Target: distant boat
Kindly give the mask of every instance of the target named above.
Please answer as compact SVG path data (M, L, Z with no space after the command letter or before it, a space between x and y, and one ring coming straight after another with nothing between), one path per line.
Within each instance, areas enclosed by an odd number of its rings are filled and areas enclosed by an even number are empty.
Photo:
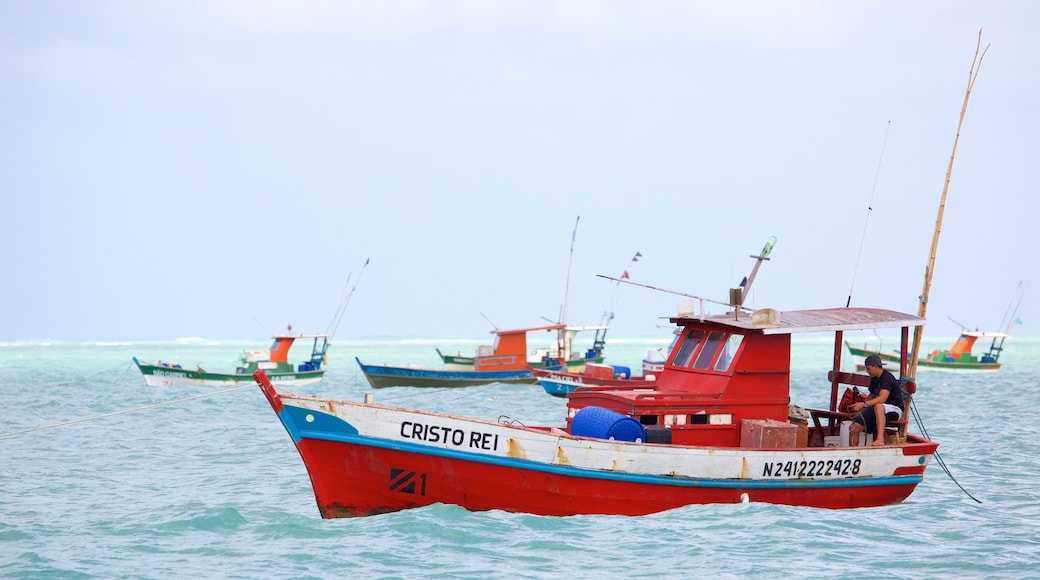
M211 372L199 367L192 369L177 362L160 360L154 364L145 363L133 356L133 361L145 377L146 385L156 387L187 386L224 386L251 382L254 371L263 370L274 384L282 386L297 386L319 383L325 374L326 354L332 338L337 330L352 296L369 261L367 258L354 284L347 290L351 276L348 277L340 303L325 333L293 335L291 325L287 328L286 333L273 336L273 342L269 349L245 351L240 358L239 365L231 372ZM302 339L313 340L310 358L297 364L289 363L289 352L296 341Z
M240 358L239 364L233 372L210 372L200 367L188 368L177 362L161 360L154 364L145 363L133 356L133 361L142 373L148 386L157 387L198 386L224 386L252 382L252 372L263 369L273 383L283 386L299 386L320 382L325 372L324 367L330 336L326 334L294 335L285 334L273 337L274 341L269 349L245 351ZM289 362L288 354L295 341L301 339L314 339L310 358L296 365Z
M532 373L547 394L559 397L566 397L579 388L618 387L635 389L644 388L652 388L663 369L670 348L649 349L642 362L642 372L634 376L628 366L593 363L586 364L584 370L579 372L568 369L531 368Z
M534 350L527 354L527 365L532 368L554 368L565 366L568 371L581 372L587 363L602 363L604 359L603 354L609 323L613 318L613 297L610 305L604 312L604 316L599 325L593 326L567 326L559 331L555 342L550 348ZM439 348L435 350L447 371L472 371L474 366L474 357L462 355L460 351L455 355L443 353ZM592 346L584 352L575 352L573 345L576 334L586 331L596 331ZM566 321L569 296L569 284L571 264L569 261L564 299L558 323ZM572 234L570 252L572 258L580 215L577 217ZM492 346L482 345L477 348L477 356L490 354ZM629 265L634 264L643 254L636 252ZM624 276L628 275L626 269Z
M949 349L935 349L926 356L918 359L917 364L919 368L949 371L998 371L1001 366L999 358L1004 346L1004 341L1008 338L1008 334L1000 332L963 331L959 337ZM899 351L881 352L877 349L872 349L865 344L861 349L846 341L846 346L857 368L861 370L865 368L863 364L866 357L877 353L887 363L899 364ZM979 338L991 340L989 350L980 356L973 354L972 349Z
M605 345L605 332L609 326L567 326L559 331L557 339L550 348L534 349L527 354L527 365L533 368L551 368L563 366L572 371L579 372L585 367L586 363L602 363L604 359L603 352ZM460 353L453 355L444 353L437 347L437 355L442 360L445 370L456 371L473 371L475 356L465 356ZM592 346L583 352L575 352L573 348L574 339L578 333L592 330L597 331ZM490 345L479 345L476 350L476 356L491 354L494 347Z
M465 387L497 382L532 384L536 382L528 365L527 356L527 333L538 331L562 331L567 327L564 323L510 330L494 330L495 342L486 350L478 350L471 370L434 369L415 365L399 366L366 364L356 357L358 365L371 386L377 388L401 386L420 387Z

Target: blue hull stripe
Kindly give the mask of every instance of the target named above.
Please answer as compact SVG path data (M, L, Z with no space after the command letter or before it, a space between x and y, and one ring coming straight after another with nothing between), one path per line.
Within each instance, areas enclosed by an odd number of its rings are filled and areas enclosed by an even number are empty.
M365 365L355 358L365 374L375 377L410 377L461 380L485 380L498 379L529 378L533 376L527 369L503 371L458 371L402 367Z

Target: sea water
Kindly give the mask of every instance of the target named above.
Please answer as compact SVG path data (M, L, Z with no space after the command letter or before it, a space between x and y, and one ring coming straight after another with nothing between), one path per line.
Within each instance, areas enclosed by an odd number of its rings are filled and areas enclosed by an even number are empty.
M642 517L606 516L545 517L496 511L470 512L457 506L438 505L371 517L321 520L302 461L258 388L148 388L130 359L169 360L214 371L231 371L242 351L267 347L264 341L204 340L101 342L6 342L0 346L0 577L157 578L186 577L215 578L480 578L775 577L786 576L931 578L960 577L1035 577L1040 574L1040 441L1037 403L1040 399L1040 338L1014 338L1008 342L999 373L957 374L921 370L915 403L927 434L942 445L922 484L902 504L870 509L830 510L762 504L695 505ZM369 393L380 403L534 424L563 425L565 400L549 396L537 385L490 385L459 389L369 388L355 363L438 365L435 349L471 354L479 340L385 339L335 341L329 351L328 372L320 384L295 389L302 394L359 400ZM809 408L828 405L826 370L833 355L829 338L795 337L792 356L792 402ZM608 339L607 361L637 368L647 348L667 345L667 338ZM309 353L293 351L301 362Z

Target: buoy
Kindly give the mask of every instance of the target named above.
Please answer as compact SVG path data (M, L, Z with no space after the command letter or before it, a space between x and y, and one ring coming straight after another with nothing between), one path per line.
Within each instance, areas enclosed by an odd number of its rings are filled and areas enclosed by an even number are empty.
M740 497L740 502L746 504L750 502L749 497L747 493L742 493Z

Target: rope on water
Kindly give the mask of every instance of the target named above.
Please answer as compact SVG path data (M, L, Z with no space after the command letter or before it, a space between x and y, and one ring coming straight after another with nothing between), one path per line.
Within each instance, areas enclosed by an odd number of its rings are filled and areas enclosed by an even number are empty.
M975 497L970 493L957 481L937 450L933 454L937 463L958 488L971 499L980 504L983 502ZM926 439L931 440L931 436L927 433L920 415L915 404L911 403L911 412L919 429Z
M256 388L256 383L250 383L248 384L224 390L207 393L170 401L129 409L122 410L95 416L77 419L54 424L36 427L4 434L0 434L0 439L37 431L45 430L89 421L161 407L233 392L249 388Z

